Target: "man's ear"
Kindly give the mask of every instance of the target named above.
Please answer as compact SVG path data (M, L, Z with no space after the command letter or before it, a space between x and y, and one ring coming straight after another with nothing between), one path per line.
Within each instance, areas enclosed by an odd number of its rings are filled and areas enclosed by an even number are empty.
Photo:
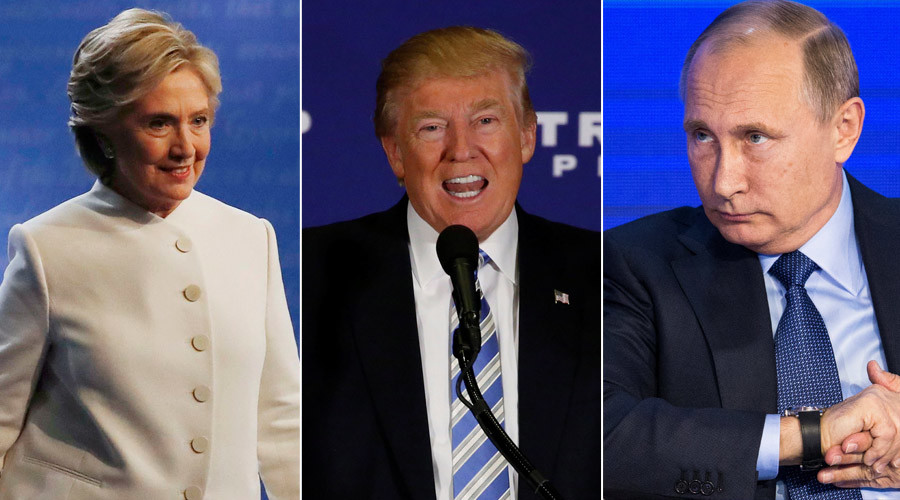
M855 147L859 139L863 125L865 110L863 102L859 97L854 97L844 102L838 109L835 115L833 123L835 134L835 163L842 164L849 158Z
M396 140L392 135L388 135L381 137L381 143L395 176L401 182L405 176L405 170L403 165L402 154L399 145Z
M523 128L521 132L521 146L522 164L528 163L533 156L536 145L536 129L537 125L536 120Z

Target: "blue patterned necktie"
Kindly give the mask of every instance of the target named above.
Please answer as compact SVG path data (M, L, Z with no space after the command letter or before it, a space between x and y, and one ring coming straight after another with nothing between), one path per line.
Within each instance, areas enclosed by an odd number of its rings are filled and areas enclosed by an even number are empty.
M453 499L458 500L495 500L510 498L508 467L506 460L487 438L472 414L456 395L456 386L460 371L457 359L451 353L451 412L453 480ZM480 323L482 335L481 349L474 363L473 370L484 397L499 422L504 424L504 413L499 348L494 319L477 279L476 284L481 302ZM451 303L451 333L455 334L459 323L455 308ZM491 259L481 250L479 256L479 270Z
M831 406L843 401L839 376L830 339L822 317L811 300L804 286L809 276L820 267L798 250L781 255L768 272L782 283L786 291L786 306L775 333L776 361L779 411L799 406ZM815 471L802 471L796 466L781 468L790 500L821 499L861 499L860 489L842 489L818 483Z

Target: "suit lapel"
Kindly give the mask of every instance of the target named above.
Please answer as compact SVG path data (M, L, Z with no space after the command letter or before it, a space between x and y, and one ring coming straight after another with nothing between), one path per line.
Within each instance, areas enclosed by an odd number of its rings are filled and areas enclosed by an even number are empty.
M554 254L547 234L541 235L535 226L533 217L518 209L519 231L518 253L519 283L519 343L518 376L520 445L523 451L537 468L548 476L553 477L572 391L575 385L576 361L581 354L579 338L584 332L577 312L583 309L577 304L585 298L575 295L570 297L571 305L554 301L554 290L570 291L564 282L559 282L564 273L557 271L559 256Z
M673 261L673 270L694 310L709 345L715 365L723 408L758 409L775 410L777 389L774 348L764 282L755 253L726 242L702 214L695 223L681 235L680 240L694 255ZM893 264L900 253L900 235L900 210L895 200L890 200L868 189L848 174L854 207L854 225L867 276L888 367L893 373L900 370L900 266ZM746 380L755 380L756 384L748 384Z
M708 344L714 362L720 396L723 408L736 409L775 411L777 390L773 335L770 322L764 281L756 254L742 247L727 242L701 213L694 224L678 238L694 255L672 261L673 270L695 313Z
M889 370L896 373L900 370L900 299L900 267L896 263L900 250L900 215L897 202L884 197L865 187L848 174L854 208L854 226L868 281L877 322Z
M360 293L359 311L354 328L355 340L374 406L387 444L393 456L396 468L408 490L409 498L434 498L434 482L421 358L420 354L408 243L408 234L406 222L406 197L386 213L383 226L374 229L380 240L374 242L371 249L370 275L358 285L363 288Z

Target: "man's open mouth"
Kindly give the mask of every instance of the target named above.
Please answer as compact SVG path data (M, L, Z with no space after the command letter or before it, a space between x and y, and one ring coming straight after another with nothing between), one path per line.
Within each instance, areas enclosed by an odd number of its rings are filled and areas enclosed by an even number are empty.
M478 195L487 187L488 181L482 177L477 175L469 175L467 176L451 178L443 182L443 186L444 190L454 197L463 198L470 198Z

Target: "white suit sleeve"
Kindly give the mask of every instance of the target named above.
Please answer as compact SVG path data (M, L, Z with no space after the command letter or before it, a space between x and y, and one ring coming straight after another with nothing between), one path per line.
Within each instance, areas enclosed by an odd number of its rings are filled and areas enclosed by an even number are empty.
M29 402L40 375L43 361L48 344L49 326L49 298L42 262L36 245L23 226L17 225L10 230L8 251L10 261L0 285L0 468L2 468L3 458L21 431Z
M268 279L266 311L266 352L259 393L258 420L258 456L261 476L270 500L299 500L300 448L299 422L300 376L299 356L284 291L274 230L269 222L264 220L268 238Z

